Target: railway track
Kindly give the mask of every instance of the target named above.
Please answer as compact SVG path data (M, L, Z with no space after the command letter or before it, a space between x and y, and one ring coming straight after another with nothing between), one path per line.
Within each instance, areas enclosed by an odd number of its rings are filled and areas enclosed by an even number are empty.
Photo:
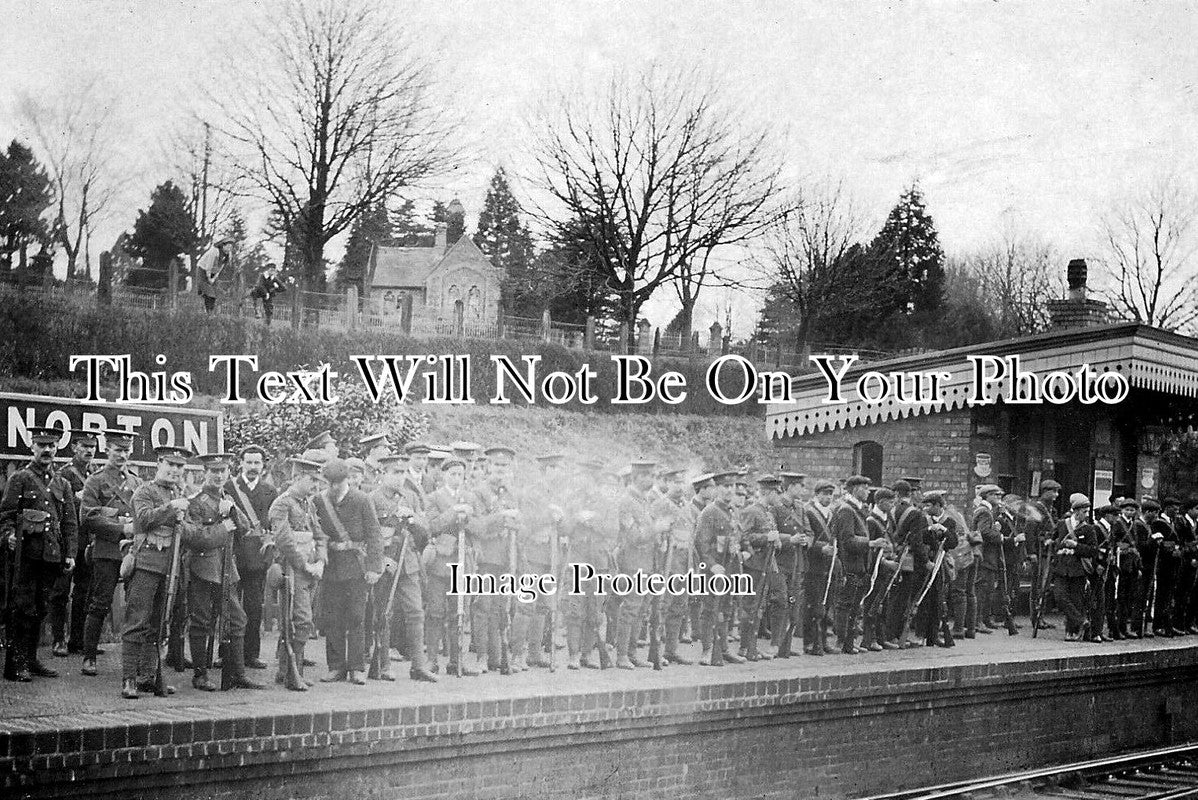
M1065 800L1198 800L1198 742L1182 745L1016 773L874 796L866 800L948 800L952 798L979 800L998 798L1005 800L1045 800L1050 797Z

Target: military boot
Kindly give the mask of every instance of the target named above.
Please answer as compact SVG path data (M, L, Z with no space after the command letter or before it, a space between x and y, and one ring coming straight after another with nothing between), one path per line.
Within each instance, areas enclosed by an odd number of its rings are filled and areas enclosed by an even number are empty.
M224 664L224 669L232 669L231 684L233 688L256 690L261 690L267 687L248 678L245 671L244 640L238 637L229 642L226 648Z
M631 638L636 634L629 623L620 620L616 627L616 667L622 669L630 670L635 669L637 665L629 658L629 647Z
M544 614L536 614L531 619L527 638L529 655L527 663L530 667L546 668L550 665L543 649L544 640L546 635L546 618ZM549 647L554 648L555 644L550 636Z

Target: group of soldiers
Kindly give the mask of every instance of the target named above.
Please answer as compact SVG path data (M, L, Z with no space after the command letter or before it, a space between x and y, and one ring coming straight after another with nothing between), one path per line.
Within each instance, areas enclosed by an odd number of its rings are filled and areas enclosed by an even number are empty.
M7 680L25 681L58 674L37 656L43 621L49 614L54 656L81 655L83 675L96 676L101 629L123 582L122 696L171 694L162 666L193 670L194 689L263 688L246 670L268 668L259 651L265 597L278 599L279 627L275 680L296 692L310 689L308 642L323 634L329 682L392 681L395 658L407 659L410 679L435 683L440 672L460 676L558 667L558 635L564 631L567 669L691 665L678 645L701 641L700 664L713 667L790 656L796 636L809 656L929 646L946 646L1005 628L1013 636L1021 565L1033 564L1030 608L1034 630L1052 626L1043 615L1050 598L1066 614L1066 640L1117 638L1198 633L1198 502L1118 500L1093 514L1085 495L1069 497L1070 514L1055 519L1060 484L1045 480L1033 501L1005 495L998 485L978 486L966 519L939 490L924 490L913 476L883 487L860 475L835 483L788 471L751 476L744 470L700 474L640 459L617 471L601 461L542 455L522 466L515 450L461 442L439 449L415 441L395 452L384 432L357 441L359 456L347 458L326 431L279 468L281 492L268 476L268 453L251 444L235 455L159 446L153 479L143 482L129 465L135 437L127 431L72 431L70 464L54 466L62 428L31 430L32 460L9 479L0 501ZM451 591L452 564L476 575L553 574L564 587L571 563L588 563L597 572L748 576L753 590L745 594L614 595L589 578L578 593L559 591L524 602L504 594L467 596ZM101 435L106 463L93 466ZM209 678L219 659L220 684Z

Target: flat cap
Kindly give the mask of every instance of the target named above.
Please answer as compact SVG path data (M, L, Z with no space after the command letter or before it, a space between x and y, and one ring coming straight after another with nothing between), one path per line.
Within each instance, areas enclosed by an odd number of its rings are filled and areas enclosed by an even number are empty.
M937 490L929 490L922 492L922 502L929 503L929 502L941 505L945 504L945 498L947 494L947 490L935 489Z
M1091 507L1091 502L1084 494L1076 493L1070 496L1071 510L1079 510Z
M851 489L860 486L870 486L873 482L868 478L861 475L854 475L846 479L844 484L846 489Z
M1139 509L1140 505L1134 498L1127 497L1120 500L1118 504L1120 509L1131 507L1132 508Z
M1146 499L1141 504L1140 508L1144 511L1160 511L1161 507L1160 503L1154 499Z
M898 480L904 481L913 489L919 489L922 484L922 478L911 476L903 476Z
M816 494L835 491L836 486L831 480L822 479L816 483L813 490Z
M1040 488L1041 493L1052 490L1060 491L1062 487L1060 483L1052 479L1041 481Z
M322 467L322 474L326 480L332 483L336 483L347 479L349 472L348 464L342 459L336 457L325 462Z
M1001 494L1003 490L999 485L991 483L979 485L976 490L979 496L983 496L997 492Z
M1095 513L1099 516L1113 515L1117 515L1119 510L1118 507L1113 504L1106 504L1095 509Z
M878 502L882 500L893 499L896 497L894 490L884 487L879 487L874 494L874 503Z

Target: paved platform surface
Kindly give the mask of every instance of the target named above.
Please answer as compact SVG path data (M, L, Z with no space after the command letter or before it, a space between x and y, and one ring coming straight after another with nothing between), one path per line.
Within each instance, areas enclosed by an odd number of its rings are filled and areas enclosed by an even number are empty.
M397 682L369 681L366 686L318 683L306 693L290 692L270 682L275 669L249 671L253 679L269 684L265 691L239 690L209 693L194 690L190 684L191 673L168 672L168 680L178 691L170 698L144 697L133 702L119 697L119 644L105 645L107 653L99 659L100 677L89 678L79 675L79 657L50 659L63 676L22 685L0 680L0 731L30 730L75 719L80 726L183 718L187 716L255 716L303 711L363 710L416 706L429 703L462 702L637 689L715 684L991 664L1139 651L1193 649L1198 660L1198 636L1114 642L1100 644L1064 642L1062 629L1042 631L1034 640L1026 623L1019 636L1009 636L1003 631L960 642L955 648L922 648L847 656L839 653L819 658L804 656L717 668L698 666L672 666L662 669L566 671L563 648L556 674L540 668L507 677L494 673L468 678L440 675L438 684L415 683L407 677L407 661L392 664ZM309 643L308 655L322 663L306 672L313 679L325 674L323 641ZM680 646L680 653L697 661L701 648L697 644ZM263 640L263 653L274 653L274 639L268 635Z

